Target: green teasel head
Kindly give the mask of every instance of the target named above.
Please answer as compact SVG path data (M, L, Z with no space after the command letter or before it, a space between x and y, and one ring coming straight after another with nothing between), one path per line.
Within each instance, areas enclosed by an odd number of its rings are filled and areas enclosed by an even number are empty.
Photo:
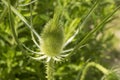
M41 51L48 56L52 57L57 56L60 54L63 48L64 40L64 32L63 27L59 19L60 19L60 12L56 13L58 12L55 12L53 19L50 20L45 26L41 34Z

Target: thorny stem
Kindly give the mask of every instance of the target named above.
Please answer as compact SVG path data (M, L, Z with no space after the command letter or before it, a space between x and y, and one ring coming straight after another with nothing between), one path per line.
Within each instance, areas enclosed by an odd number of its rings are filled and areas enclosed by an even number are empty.
M47 62L46 70L47 68L46 74L47 72L47 77L46 75L47 80L54 80L54 61L55 60L51 59Z
M85 75L86 75L88 70L90 67L94 67L101 71L103 74L107 75L109 72L109 70L108 70L99 64L98 64L94 62L91 62L87 64L84 69L81 76L80 80L84 80L85 79Z

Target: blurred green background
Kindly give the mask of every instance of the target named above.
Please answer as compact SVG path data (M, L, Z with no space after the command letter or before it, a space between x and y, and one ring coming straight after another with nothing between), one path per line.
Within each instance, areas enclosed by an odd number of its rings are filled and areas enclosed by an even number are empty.
M93 34L87 42L85 46L77 50L75 55L72 55L68 61L65 61L61 63L56 63L55 66L55 80L77 80L83 67L86 63L87 62L93 61L102 65L108 69L111 69L117 66L120 67L120 14L120 10L119 10L107 21L99 31ZM36 61L30 58L31 54L31 53L27 51L23 52L21 50L17 44L14 38L10 27L9 26L9 19L8 15L9 11L5 4L0 0L0 80L46 80L45 75L46 77L45 68L45 62L41 61ZM32 3L32 7L33 25L34 29L40 34L44 26L52 17L55 9L59 1L63 7L64 5L64 13L63 15L64 17L62 21L64 24L66 39L70 37L75 31L78 26L83 22L85 17L95 2L95 0L59 0L61 1L56 0L10 0L11 4L30 22L31 21L30 8L30 3ZM74 47L82 38L98 24L108 15L118 6L120 5L120 0L100 0L99 4L95 10L87 20L88 21L84 24L82 29L76 37L66 48L66 49ZM31 32L29 28L27 28L25 24L20 20L18 16L14 14L14 19L15 23L14 24L17 36L20 42L23 43L29 48L35 51L39 51L39 50L33 42L31 36ZM90 68L90 69L87 74L85 80L100 80L103 75L100 71L94 68ZM75 20L79 21L74 24L74 25L70 27L70 26L74 19Z

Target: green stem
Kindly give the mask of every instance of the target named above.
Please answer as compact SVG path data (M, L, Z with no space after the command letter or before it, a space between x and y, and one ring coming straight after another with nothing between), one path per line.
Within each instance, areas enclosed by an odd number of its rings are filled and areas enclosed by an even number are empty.
M47 72L46 70L47 74L47 80L54 80L54 60L52 59L48 62L47 63Z
M85 75L86 75L88 70L90 67L94 67L101 71L103 74L108 74L109 72L109 70L108 70L99 64L98 64L94 62L89 62L91 63L88 63L85 67L81 76L80 80L84 80L85 79Z

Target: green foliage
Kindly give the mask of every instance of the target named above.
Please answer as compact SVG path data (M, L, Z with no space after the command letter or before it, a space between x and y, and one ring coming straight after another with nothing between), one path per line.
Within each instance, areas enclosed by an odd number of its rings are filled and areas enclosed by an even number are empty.
M55 45L59 46L60 47L53 46L55 47L52 47L54 51L48 51L53 55L60 52L63 45L64 49L63 52L64 52L68 50L68 52L64 54L69 54L66 61L60 64L58 63L54 63L55 65L52 64L52 67L55 67L54 76L55 74L55 80L79 80L83 72L84 74L84 69L90 62L88 61L92 61L107 67L108 72L109 71L108 69L109 65L101 60L105 59L111 55L106 56L105 53L109 53L107 52L112 48L112 44L111 42L113 38L113 34L111 33L106 35L107 30L110 28L106 26L106 25L116 18L112 15L118 10L117 6L119 6L117 2L120 2L116 0L59 0L9 0L0 0L0 80L46 80L45 65L43 65L47 62L41 61L36 61L31 59L30 56L39 56L35 54L34 55L32 49L36 52L40 52L40 50L39 43L43 43L40 41L41 37L46 44L47 42L47 38L52 38L52 40L48 40L50 44L46 46ZM96 69L92 68L91 69L86 75L84 80L100 80L103 75L104 71L103 73L101 69L101 72ZM103 79L108 80L117 80L116 75L115 73L110 73ZM52 33L46 32L46 28L50 31L51 26L53 26L58 29L57 30L53 30ZM54 10L57 8L56 13L58 16L54 18ZM46 63L51 67L47 69L49 74L49 69L52 70L50 63ZM58 8L57 7L58 5L62 7L62 10ZM59 42L57 45L55 42L57 37L57 42ZM30 10L30 5L32 6L32 10ZM38 43L38 46L36 46L36 43ZM65 42L64 47L63 42ZM54 75L50 73L51 75L48 76ZM63 30L64 28L64 32L63 34ZM47 36L44 35L47 34ZM58 10L58 15L57 13ZM45 53L48 54L50 53Z
M120 80L120 76L119 78L118 74L115 73L117 72L111 71L110 73L104 76L103 80Z

